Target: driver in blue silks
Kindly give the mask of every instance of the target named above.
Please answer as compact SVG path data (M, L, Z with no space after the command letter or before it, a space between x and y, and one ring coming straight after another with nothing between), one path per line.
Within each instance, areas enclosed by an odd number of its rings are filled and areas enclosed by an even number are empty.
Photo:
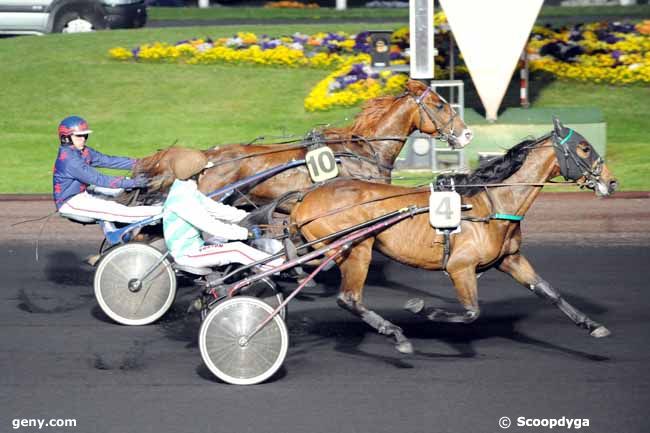
M126 206L111 200L106 196L115 195L124 189L146 187L147 179L143 177L131 179L120 176L109 176L99 172L93 167L100 167L120 169L132 169L137 160L130 158L105 155L85 145L92 132L83 118L76 116L68 116L59 124L58 131L60 146L53 170L53 196L56 207L60 214L72 219L83 220L89 219L128 223L134 222L162 213L162 206ZM89 187L94 187L94 194L89 193Z

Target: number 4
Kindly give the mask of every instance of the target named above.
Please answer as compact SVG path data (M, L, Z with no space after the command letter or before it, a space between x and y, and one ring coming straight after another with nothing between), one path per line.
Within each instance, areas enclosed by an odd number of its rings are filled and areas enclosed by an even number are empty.
M451 208L451 204L450 199L449 197L444 197L440 202L440 203L436 209L435 212L437 214L445 217L445 219L451 219L453 215L453 212Z

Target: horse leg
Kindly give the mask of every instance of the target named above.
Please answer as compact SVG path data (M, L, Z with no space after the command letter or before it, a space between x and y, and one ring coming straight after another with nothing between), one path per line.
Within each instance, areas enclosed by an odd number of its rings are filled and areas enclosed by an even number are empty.
M340 292L337 302L340 307L353 313L381 334L394 337L396 344L396 349L402 353L413 353L412 343L404 335L402 329L385 319L362 303L363 288L367 275L372 253L372 246L375 238L370 238L351 249L348 255L341 260L339 264L342 280Z
M579 310L567 302L556 289L538 275L536 273L526 258L520 254L513 254L515 255L506 256L499 265L498 269L510 275L517 281L532 291L540 297L548 300L557 307L575 323L576 325L589 331L591 336L598 338L607 336L611 333L606 327L594 321Z
M438 322L457 323L470 323L476 320L480 314L480 309L478 305L477 286L477 277L474 267L470 266L450 273L449 276L453 283L456 289L458 298L465 311L464 313L457 313L438 308L426 308L423 300L417 298L411 299L407 302L404 308L409 311L423 316L432 321Z

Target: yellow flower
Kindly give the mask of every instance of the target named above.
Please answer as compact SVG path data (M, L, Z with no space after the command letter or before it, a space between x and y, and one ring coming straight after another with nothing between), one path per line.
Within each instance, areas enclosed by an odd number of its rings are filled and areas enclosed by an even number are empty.
M122 47L117 47L109 50L109 56L114 59L121 60L127 60L133 58L133 55L131 51L126 49Z

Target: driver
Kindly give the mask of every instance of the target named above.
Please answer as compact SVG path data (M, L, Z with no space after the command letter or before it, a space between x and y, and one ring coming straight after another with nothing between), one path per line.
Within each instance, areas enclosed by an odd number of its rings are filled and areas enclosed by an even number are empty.
M162 213L162 206L126 206L108 199L129 188L141 188L147 186L147 180L144 176L131 179L120 176L109 176L101 173L93 167L101 167L119 169L132 169L136 162L135 159L105 155L85 145L92 132L83 118L76 116L69 116L62 120L58 128L60 146L53 170L53 198L58 212L66 217L83 221L90 219L114 222L131 223ZM92 188L93 194L88 193Z
M197 150L191 150L185 157L174 161L172 167L175 178L163 207L163 228L166 245L177 264L195 267L212 267L235 263L246 265L268 257L270 255L239 241L260 238L260 227L253 226L251 230L236 224L249 214L245 211L214 201L202 193L197 188L197 180L204 170L213 166L203 153ZM259 266L261 270L267 270L280 265L285 261L282 257ZM214 236L207 245L201 235L202 231Z

